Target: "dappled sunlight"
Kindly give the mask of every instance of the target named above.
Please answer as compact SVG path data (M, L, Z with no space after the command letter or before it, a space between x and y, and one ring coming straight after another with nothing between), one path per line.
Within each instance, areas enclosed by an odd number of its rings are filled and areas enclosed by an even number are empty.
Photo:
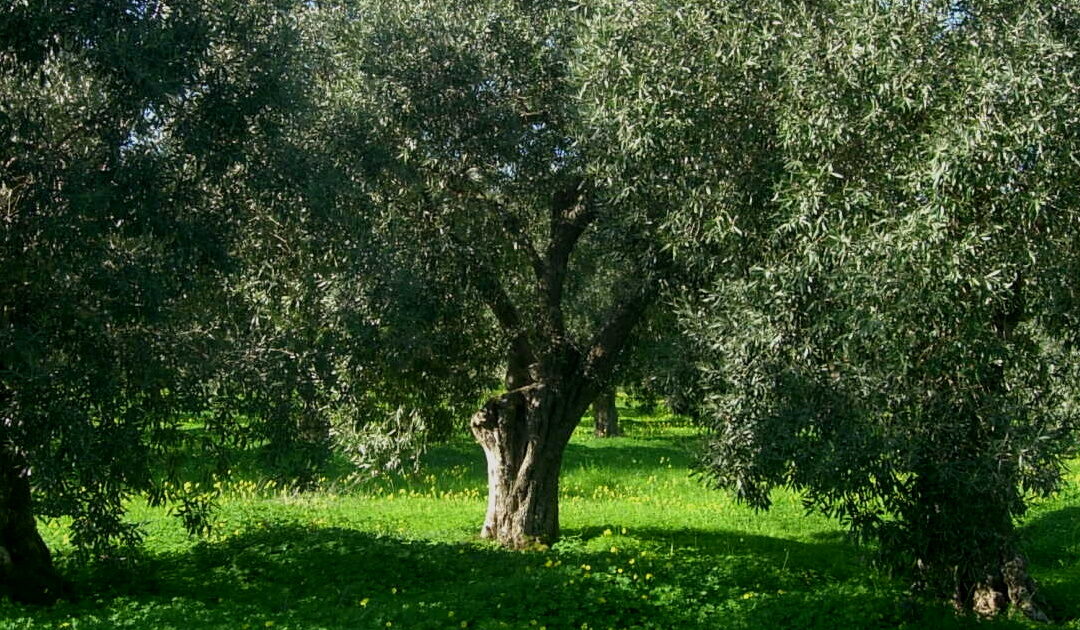
M728 532L604 529L568 531L565 540L551 548L528 552L510 552L472 541L434 542L338 527L305 525L290 520L263 520L218 542L200 542L181 553L147 554L124 566L86 575L90 591L81 604L62 604L48 613L53 618L81 617L80 627L105 628L121 614L134 625L162 627L190 622L202 627L328 627L483 628L545 626L552 628L577 628L601 618L612 627L670 627L671 622L692 627L725 627L733 621L747 623L775 602L799 601L819 608L842 609L864 602L885 603L871 581L858 577L849 549L835 544L815 545ZM847 564L833 565L823 559L839 555ZM804 611L808 618L820 617L821 612ZM138 579L117 579L120 572Z
M218 511L208 534L192 539L165 509L132 503L130 517L144 523L148 543L142 552L80 566L70 555L65 522L49 522L44 529L50 544L62 550L61 561L83 587L82 599L43 611L5 604L0 607L1 627L268 628L621 628L986 627L971 617L955 617L948 607L911 597L906 584L873 568L873 551L853 545L836 525L820 515L807 515L797 494L776 490L773 509L762 514L734 502L728 494L711 490L690 474L687 445L681 436L643 438L631 429L629 437L604 440L578 436L567 450L562 489L562 540L524 552L509 552L476 537L486 501L482 463L476 446L464 440L431 448L420 471L357 485L329 477L318 491L300 492L267 479L222 481ZM1024 526L1034 571L1062 617L1077 617L1070 594L1080 587L1077 507L1058 503L1040 507ZM1019 623L1002 618L991 627L1013 627Z

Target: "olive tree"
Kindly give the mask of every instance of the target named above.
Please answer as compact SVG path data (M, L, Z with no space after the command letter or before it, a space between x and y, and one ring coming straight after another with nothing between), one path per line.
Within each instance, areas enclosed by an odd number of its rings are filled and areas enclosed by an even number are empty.
M35 516L71 516L74 543L85 550L137 539L137 528L123 518L123 501L135 491L163 497L153 463L163 447L176 438L177 411L195 409L184 381L204 359L188 341L199 336L199 312L209 300L212 271L226 260L230 235L245 206L229 193L245 176L245 159L277 125L275 102L288 100L294 88L283 72L293 38L287 3L266 4L110 0L91 3L7 3L0 10L0 590L21 601L52 602L65 588L36 529Z
M790 4L776 15L784 34L770 122L772 149L783 167L767 189L766 223L752 242L759 258L716 271L712 286L685 305L682 320L696 341L712 355L704 367L704 416L712 430L704 470L753 506L768 507L770 489L781 484L804 492L806 505L836 517L861 538L876 539L887 558L916 575L919 585L952 597L958 606L990 615L1013 603L1033 618L1044 618L1033 597L1014 524L1032 497L1058 488L1062 459L1074 445L1075 332L1060 322L1075 321L1077 238L1077 126L1076 6L1072 3L837 2ZM748 240L723 222L697 241Z
M607 386L630 334L660 293L668 264L654 230L667 208L642 196L626 197L627 180L613 178L604 165L619 148L593 133L581 104L582 82L574 63L587 21L571 3L463 2L397 3L375 1L347 3L335 9L341 67L328 91L329 107L354 124L346 126L357 186L365 190L384 248L429 281L426 290L437 300L465 304L472 317L460 321L453 332L478 350L462 354L457 370L499 376L503 386L489 396L470 420L471 429L488 461L489 503L481 534L514 548L551 541L558 537L558 481L564 448L587 407Z
M357 202L358 211L369 213L383 251L393 252L430 282L427 290L445 300L467 305L474 317L461 320L454 334L502 355L493 363L485 353L462 353L460 371L501 372L502 385L469 421L488 461L489 502L481 534L513 547L550 542L558 536L558 480L564 448L584 412L599 394L617 384L619 363L649 310L692 285L696 272L684 273L680 265L694 239L667 239L672 224L701 233L714 224L753 226L770 195L769 176L780 168L768 152L771 74L778 38L771 13L756 8L705 2L671 6L661 3L527 3L494 0L464 3L355 1L324 6L335 38L337 69L326 82L326 105L339 119L340 158L368 203ZM722 255L745 258L755 252L739 245ZM709 214L720 206L727 214L719 217Z

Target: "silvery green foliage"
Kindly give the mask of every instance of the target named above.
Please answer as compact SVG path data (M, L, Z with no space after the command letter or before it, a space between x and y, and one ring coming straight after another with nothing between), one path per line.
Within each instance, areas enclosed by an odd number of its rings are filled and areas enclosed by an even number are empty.
M495 281L534 331L532 342L539 354L567 339L584 352L601 318L608 316L624 285L637 285L656 257L652 205L618 202L625 183L595 177L611 147L585 126L573 63L583 25L571 3L490 2L343 2L324 6L335 45L336 70L325 84L326 102L341 132L331 140L371 212L373 238L395 257L395 264L428 283L424 289L444 302L471 307L472 321L462 321L456 338L473 345L457 365L497 375L491 352L504 353L507 340L483 298ZM537 275L551 242L553 204L584 191L592 218L580 238L562 244L569 262L555 298L561 313L553 316ZM421 286L409 291L419 298Z
M347 416L340 422L332 423L331 434L336 450L344 454L357 471L355 475L360 481L388 474L418 469L420 455L424 452L429 428L425 424L422 412L399 407L393 410L385 411L373 419L365 422L358 422Z
M704 356L699 367L705 396L698 411L713 430L704 469L714 481L754 505L768 507L770 488L784 484L804 491L807 506L838 516L857 536L880 539L891 559L919 566L936 587L951 584L965 589L987 577L1014 552L1013 522L1032 494L1053 491L1072 439L1077 285L1077 6L1073 3L929 2L790 2L722 3L704 0L673 3L582 3L593 39L614 42L613 48L582 46L598 55L582 66L582 89L596 132L625 148L608 172L637 174L626 197L648 196L672 208L664 223L667 245L685 265L680 321Z
M229 195L229 184L242 178L245 152L276 126L268 111L289 95L289 79L283 76L289 32L288 3L109 1L86 3L13 2L0 7L0 412L3 446L15 449L29 472L40 514L73 516L74 542L89 548L138 536L122 516L124 499L134 492L161 490L151 463L165 446L179 440L177 410L193 408L183 380L206 360L190 342L199 336L199 314L213 271L224 263L231 233L245 206Z
M233 194L249 203L248 221L238 226L231 255L234 264L224 279L224 305L214 323L219 362L211 379L220 431L242 436L248 444L267 442L266 453L280 474L300 483L317 471L341 436L350 435L344 450L351 452L358 436L376 436L366 425L393 422L393 409L408 408L423 414L425 431L440 436L457 427L475 403L476 391L490 386L493 347L480 335L462 333L476 327L472 305L457 296L463 287L423 250L426 241L377 193L388 151L396 150L396 141L381 143L365 110L342 105L356 70L344 62L340 39L350 43L356 15L344 3L307 4L296 16L302 37L296 45L304 60L297 79L304 83L304 105L284 109L280 132L249 163ZM478 365L459 369L465 354Z
M770 489L780 484L801 489L808 506L836 516L860 537L877 538L891 559L921 569L934 588L956 588L961 600L1016 552L1013 519L1023 514L1029 496L1054 491L1074 436L1075 332L1055 322L1075 320L1078 219L1076 150L1077 87L1074 4L836 2L786 5L774 15L782 41L774 48L766 125L776 169L761 186L768 198L753 230L744 229L721 205L712 212L720 219L697 242L751 246L757 255L714 264L714 283L683 308L682 321L712 356L702 369L709 396L704 405L712 432L705 469L716 483L756 506L768 507Z

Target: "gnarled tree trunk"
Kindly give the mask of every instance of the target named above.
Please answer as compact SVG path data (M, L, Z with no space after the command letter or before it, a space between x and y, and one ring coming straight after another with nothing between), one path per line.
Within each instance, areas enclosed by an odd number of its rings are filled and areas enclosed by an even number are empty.
M66 593L67 586L52 564L50 552L38 532L33 514L30 487L25 467L9 445L0 445L0 592L19 602L38 604L51 604Z
M583 406L571 395L558 391L558 387L543 383L534 383L510 391L489 401L471 419L472 432L484 450L487 462L489 492L488 505L481 536L495 540L507 547L520 549L539 544L550 544L559 537L558 493L562 456L574 428L582 416Z
M592 409L594 417L594 432L597 437L616 437L622 435L616 403L616 393L614 389L609 389L601 393L592 404Z
M489 486L488 508L481 534L513 549L554 542L559 536L558 492L562 455L573 431L603 383L609 383L620 353L634 328L658 295L661 284L649 276L625 283L613 301L606 316L588 339L571 339L562 306L570 256L584 231L598 216L589 181L571 176L551 196L548 246L538 249L521 220L508 208L498 207L505 235L534 271L538 299L529 310L536 316L525 319L499 274L471 253L464 262L479 293L509 341L505 393L488 401L471 419L471 430L486 454Z

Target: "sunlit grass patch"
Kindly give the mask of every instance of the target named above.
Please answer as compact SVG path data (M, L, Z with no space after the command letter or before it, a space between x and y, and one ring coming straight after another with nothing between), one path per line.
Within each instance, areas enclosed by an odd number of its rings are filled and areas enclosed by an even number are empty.
M567 450L561 487L563 539L557 544L527 552L507 552L477 538L486 503L484 459L478 446L465 439L431 448L419 473L378 478L361 484L331 476L315 492L303 492L249 475L222 482L217 515L208 534L192 539L166 510L132 502L130 518L144 524L146 543L141 553L82 566L72 561L65 522L44 523L44 534L84 593L84 599L45 610L0 603L0 628L290 628L538 628L559 629L654 628L1011 628L1028 626L1015 618L984 622L956 616L945 606L912 598L904 582L872 568L870 551L853 546L831 520L805 513L798 495L777 491L772 511L757 513L708 488L689 472L693 428L677 419L660 429L645 415L638 424L626 423L626 438L592 438L587 419ZM1023 527L1031 550L1032 570L1062 617L1074 618L1055 627L1080 629L1074 595L1080 588L1080 490L1073 484L1054 499L1038 503Z

